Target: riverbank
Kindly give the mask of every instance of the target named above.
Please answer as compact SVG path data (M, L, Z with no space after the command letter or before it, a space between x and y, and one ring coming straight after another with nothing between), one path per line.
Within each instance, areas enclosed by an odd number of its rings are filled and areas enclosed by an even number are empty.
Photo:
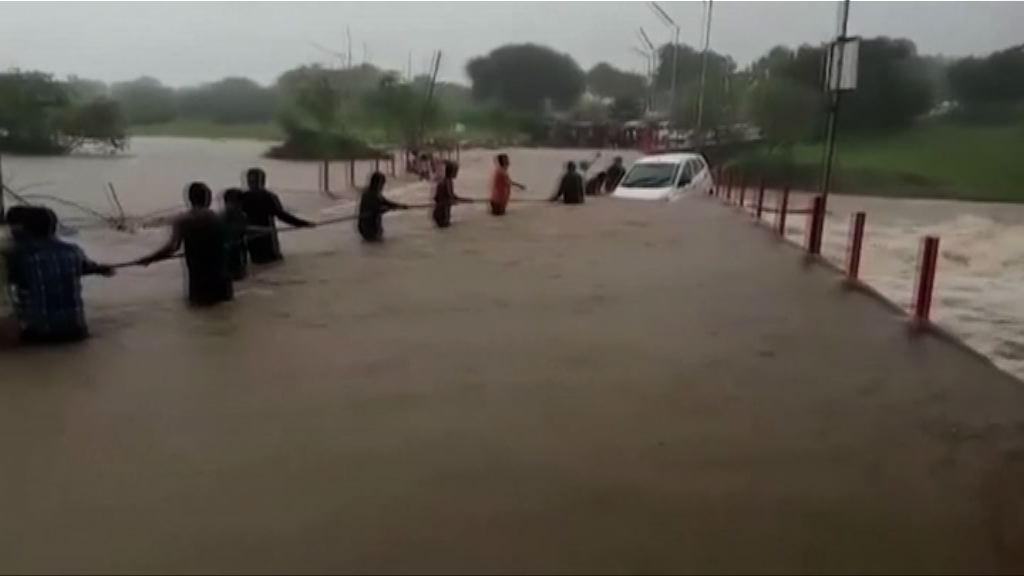
M275 142L283 140L284 134L277 124L273 122L246 124L226 124L202 121L182 120L177 120L167 123L131 126L129 130L130 136L141 137L175 137L218 140L229 139L243 139Z
M1002 125L967 125L943 121L928 121L901 132L869 136L853 136L841 139L837 147L834 192L868 196L1024 203L1024 163L1020 162L1019 150L1024 149L1024 121ZM778 150L770 156L763 147L736 159L733 164L753 174L770 174L778 181L788 181L795 189L814 190L820 186L823 147L819 144L797 146L792 150L791 165Z

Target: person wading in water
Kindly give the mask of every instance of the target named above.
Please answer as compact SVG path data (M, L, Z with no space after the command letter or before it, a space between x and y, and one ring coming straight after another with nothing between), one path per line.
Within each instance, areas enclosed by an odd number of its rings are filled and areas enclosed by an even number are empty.
M605 192L610 193L615 189L625 174L625 169L623 166L623 160L621 156L616 156L613 160L613 164L606 171Z
M85 339L89 335L82 298L81 276L96 274L112 277L114 270L111 266L98 264L89 259L79 247L56 238L57 218L54 212L48 208L32 206L9 211L9 222L15 227L14 247L7 255L9 266L9 280L14 290L14 307L20 330L20 340L24 343L35 344L71 342Z
M566 171L561 178L558 188L554 195L549 200L556 203L560 199L566 204L582 204L585 199L583 178L577 171L575 162L569 161L566 166Z
M188 200L191 208L174 220L171 238L165 245L148 256L140 259L135 263L145 266L170 257L184 244L188 281L188 301L197 306L210 306L233 299L233 286L228 264L228 249L229 237L226 225L220 215L210 209L212 193L205 183L195 182L188 186Z
M517 188L521 190L525 190L525 186L512 180L509 174L509 170L510 162L507 154L502 153L496 156L496 168L492 180L492 188L490 202L491 213L496 216L500 216L504 214L511 196L511 192L513 187Z
M432 216L435 223L439 228L446 228L450 226L451 222L451 209L454 204L461 203L469 203L473 201L457 196L454 189L454 181L457 176L458 170L458 166L453 162L449 161L444 164L444 177L437 184L434 197L435 203Z
M597 175L587 181L585 189L586 196L598 196L602 194L604 190L604 186L607 176L605 172L599 172Z
M392 210L408 209L407 205L391 201L383 196L383 189L387 179L382 172L374 172L371 176L367 187L363 192L360 199L357 229L364 241L371 242L380 242L383 238L383 214Z
M298 217L285 210L276 194L266 189L266 176L263 170L253 167L246 174L248 189L242 195L242 206L250 226L268 229L263 233L251 237L247 243L251 262L255 264L264 264L282 260L276 228L276 219L296 227L315 227L314 223Z
M242 207L242 190L235 188L230 188L223 193L224 208L221 216L226 227L227 239L227 257L230 276L235 281L240 281L247 277L248 271L248 250L247 246L248 236L248 222Z

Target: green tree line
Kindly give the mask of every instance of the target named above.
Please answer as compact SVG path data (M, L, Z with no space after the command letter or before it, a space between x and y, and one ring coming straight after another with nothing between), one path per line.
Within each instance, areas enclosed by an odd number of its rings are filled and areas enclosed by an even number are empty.
M695 126L702 53L686 45L663 45L658 51L658 64L652 79L602 62L585 71L570 55L535 44L510 44L470 60L465 69L471 85L440 82L427 105L428 78L408 79L368 64L342 69L303 65L285 72L269 87L239 76L183 88L172 88L151 77L110 84L74 77L60 81L45 73L13 71L0 74L0 149L45 153L66 151L90 141L121 146L127 127L162 124L179 120L196 120L220 125L277 123L287 135L305 133L310 146L357 134L372 140L408 144L423 136L444 134L457 124L488 127L498 132L540 133L546 118L627 121L654 110L683 129ZM881 37L861 41L858 89L846 95L840 121L845 132L872 132L902 129L946 101L962 119L1019 119L1024 99L1024 44L982 57L944 59L920 55L910 40ZM781 147L822 136L826 103L822 79L825 45L778 46L742 69L729 56L712 51L707 56L703 126L714 131L745 123L759 127L766 140ZM677 98L670 102L674 63Z

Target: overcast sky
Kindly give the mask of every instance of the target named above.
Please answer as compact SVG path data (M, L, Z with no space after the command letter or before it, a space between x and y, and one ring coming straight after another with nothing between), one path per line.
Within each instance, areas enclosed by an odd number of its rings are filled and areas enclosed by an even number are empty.
M365 57L376 65L405 71L410 53L414 73L424 71L432 49L443 50L441 73L442 79L465 81L464 64L468 59L506 43L535 42L569 53L585 68L603 60L628 69L641 70L642 60L630 48L638 44L634 30L642 25L657 45L668 41L669 33L644 2L518 2L230 3L208 2L180 3L95 3L1 2L0 7L0 68L35 69L113 81L150 74L176 87L240 74L269 84L283 71L302 63L338 61L312 44L346 51L346 26L351 29L353 61L360 64ZM952 55L982 54L1024 41L1024 2L853 2L849 33L864 36L884 35L910 37L922 52ZM819 43L835 33L836 2L733 2L715 1L712 47L745 65L776 44ZM682 26L682 42L698 45L701 2L663 2L666 9Z

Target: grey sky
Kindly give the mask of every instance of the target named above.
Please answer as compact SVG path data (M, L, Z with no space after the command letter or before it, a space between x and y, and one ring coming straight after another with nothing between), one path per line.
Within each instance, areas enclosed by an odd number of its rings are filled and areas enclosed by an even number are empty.
M584 68L604 60L624 68L640 70L642 60L629 49L636 44L634 29L642 25L656 43L667 42L670 34L643 2L521 2L231 3L91 3L4 2L0 4L0 68L19 67L114 81L150 74L172 85L192 84L240 74L268 84L281 72L300 63L330 62L333 58L311 46L315 42L344 52L346 25L351 27L354 62L362 62L365 42L369 60L382 67L405 70L410 51L414 73L424 70L431 50L443 50L442 79L465 80L464 62L504 43L537 42L572 54ZM853 2L850 34L904 36L914 40L922 53L981 54L1024 41L1024 2ZM716 2L712 47L746 64L776 44L816 43L828 38L836 29L835 2L720 2ZM698 44L700 2L664 2L666 9L682 26L682 42Z

